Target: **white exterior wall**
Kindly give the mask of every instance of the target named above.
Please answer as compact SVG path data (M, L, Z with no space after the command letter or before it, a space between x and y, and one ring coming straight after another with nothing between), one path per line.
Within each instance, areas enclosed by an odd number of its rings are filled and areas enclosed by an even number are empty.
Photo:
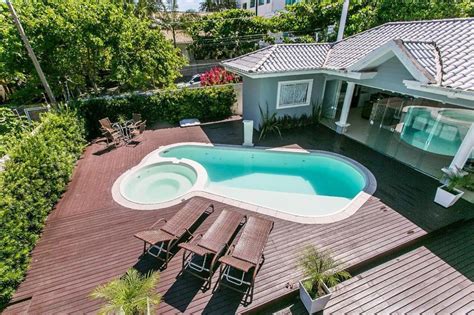
M265 0L264 4L258 6L258 15L261 16L271 16L273 15L277 12L285 9L285 5L286 1L284 0L270 0L270 3L266 3L269 1ZM243 8L243 4L246 3L247 5L247 10L255 12L255 7L251 8L250 5L251 0L237 0L237 4L238 8ZM259 0L255 0L256 5L258 1ZM298 2L299 0L295 1Z

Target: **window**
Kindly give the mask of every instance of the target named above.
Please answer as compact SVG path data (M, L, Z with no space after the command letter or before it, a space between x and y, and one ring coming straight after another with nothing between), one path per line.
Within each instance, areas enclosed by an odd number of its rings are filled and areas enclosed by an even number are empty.
M310 103L312 87L313 83L313 79L307 79L309 80L286 81L282 82L278 82L277 103L276 109L280 109L289 108L303 106L308 106Z
M242 7L243 9L247 9L247 3L243 3Z
M291 5L297 2L296 0L285 0L285 5Z
M265 4L265 0L258 0L259 2L258 1L259 5L260 6Z
M250 8L254 8L256 3L254 2L257 0L250 0Z
M271 0L268 0L266 1L268 5L269 4L271 3Z

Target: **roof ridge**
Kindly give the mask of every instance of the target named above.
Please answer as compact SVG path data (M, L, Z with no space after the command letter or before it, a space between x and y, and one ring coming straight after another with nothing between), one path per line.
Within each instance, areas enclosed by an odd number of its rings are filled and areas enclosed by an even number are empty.
M315 42L313 43L284 43L274 44L271 46L299 46L306 45L310 46L325 45L331 45L331 43L329 42Z
M429 44L436 45L436 42L435 41L431 41L415 40L401 40L405 43L420 43Z
M440 64L441 60L438 48L435 42L419 41L405 41L401 39L394 39L393 42L400 43L399 47L403 49L404 53L408 55L412 62L416 63L417 68L419 68L425 75L433 78L436 84L441 84L440 77L440 73L442 69L442 65ZM426 67L422 65L410 49L405 45L408 43L420 43L432 45L434 50L435 68L436 73L433 77L427 70Z
M459 18L449 18L441 19L421 20L401 21L393 21L384 23L378 26L390 25L399 24L424 23L442 22L453 21L457 21L474 20L474 17L461 17Z
M234 60L239 59L243 57L251 55L262 51L267 50L274 46L275 45L268 45L270 46L263 47L257 50L253 51L250 52L243 55L236 56L236 57L224 60L224 62L229 62Z
M260 61L256 63L256 65L250 70L254 71L257 71L268 59L274 52L277 48L277 46L275 45L269 46L270 48L268 49L269 51Z

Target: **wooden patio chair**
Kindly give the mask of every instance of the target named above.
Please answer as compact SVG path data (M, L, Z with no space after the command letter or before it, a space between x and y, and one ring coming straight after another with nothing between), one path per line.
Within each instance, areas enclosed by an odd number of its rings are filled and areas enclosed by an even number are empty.
M246 216L237 212L224 209L220 214L216 220L205 234L199 234L188 242L179 244L179 247L184 249L183 255L182 270L206 281L204 288L211 288L211 280L214 273L217 260L225 253L229 246L239 227L246 223ZM200 258L199 262L194 261L196 258Z
M128 126L128 132L129 136L127 140L127 143L129 143L133 142L138 143L140 142L144 132L146 128L146 121L142 121L144 122L140 122L136 125L134 125Z
M249 217L243 229L241 236L235 245L231 246L226 254L218 260L221 264L219 271L219 278L214 288L214 291L218 285L222 285L234 290L245 294L244 305L252 302L254 286L256 276L258 272L265 260L263 252L274 225L273 221L255 217ZM230 274L231 268L235 269L241 272L241 277L236 277ZM246 273L251 276L251 280L245 280ZM247 290L242 290L238 287L247 286ZM250 301L246 303L248 297L250 297ZM225 284L224 279L230 284Z
M198 200L192 199L185 205L168 221L162 218L155 222L148 230L137 233L134 236L144 242L143 254L147 253L156 258L164 262L163 268L166 268L170 257L170 251L186 236L191 237L193 235L190 230L198 221L204 213L212 213L214 210L214 205ZM159 228L156 227L161 223L165 224ZM162 253L166 254L164 258L160 257Z
M100 125L100 129L102 133L102 135L105 139L108 147L110 144L114 144L116 146L119 144L123 137L122 133L120 131L113 127L113 125L109 119L108 117L99 120Z

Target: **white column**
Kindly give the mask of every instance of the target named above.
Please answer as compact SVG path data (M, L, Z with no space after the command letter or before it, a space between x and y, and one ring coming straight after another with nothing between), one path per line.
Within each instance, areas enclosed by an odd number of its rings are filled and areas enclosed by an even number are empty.
M355 86L355 83L351 82L347 82L347 87L346 91L343 105L340 118L338 122L336 122L336 127L337 125L336 131L341 134L345 132L347 128L350 124L347 123L348 116L349 114L350 108Z
M345 0L343 6L338 30L337 41L339 41L343 39L344 31L347 18L348 11L349 7L349 0Z
M452 169L456 167L460 169L464 167L466 162L469 158L474 147L474 123L472 123L458 150L451 163L449 167Z

